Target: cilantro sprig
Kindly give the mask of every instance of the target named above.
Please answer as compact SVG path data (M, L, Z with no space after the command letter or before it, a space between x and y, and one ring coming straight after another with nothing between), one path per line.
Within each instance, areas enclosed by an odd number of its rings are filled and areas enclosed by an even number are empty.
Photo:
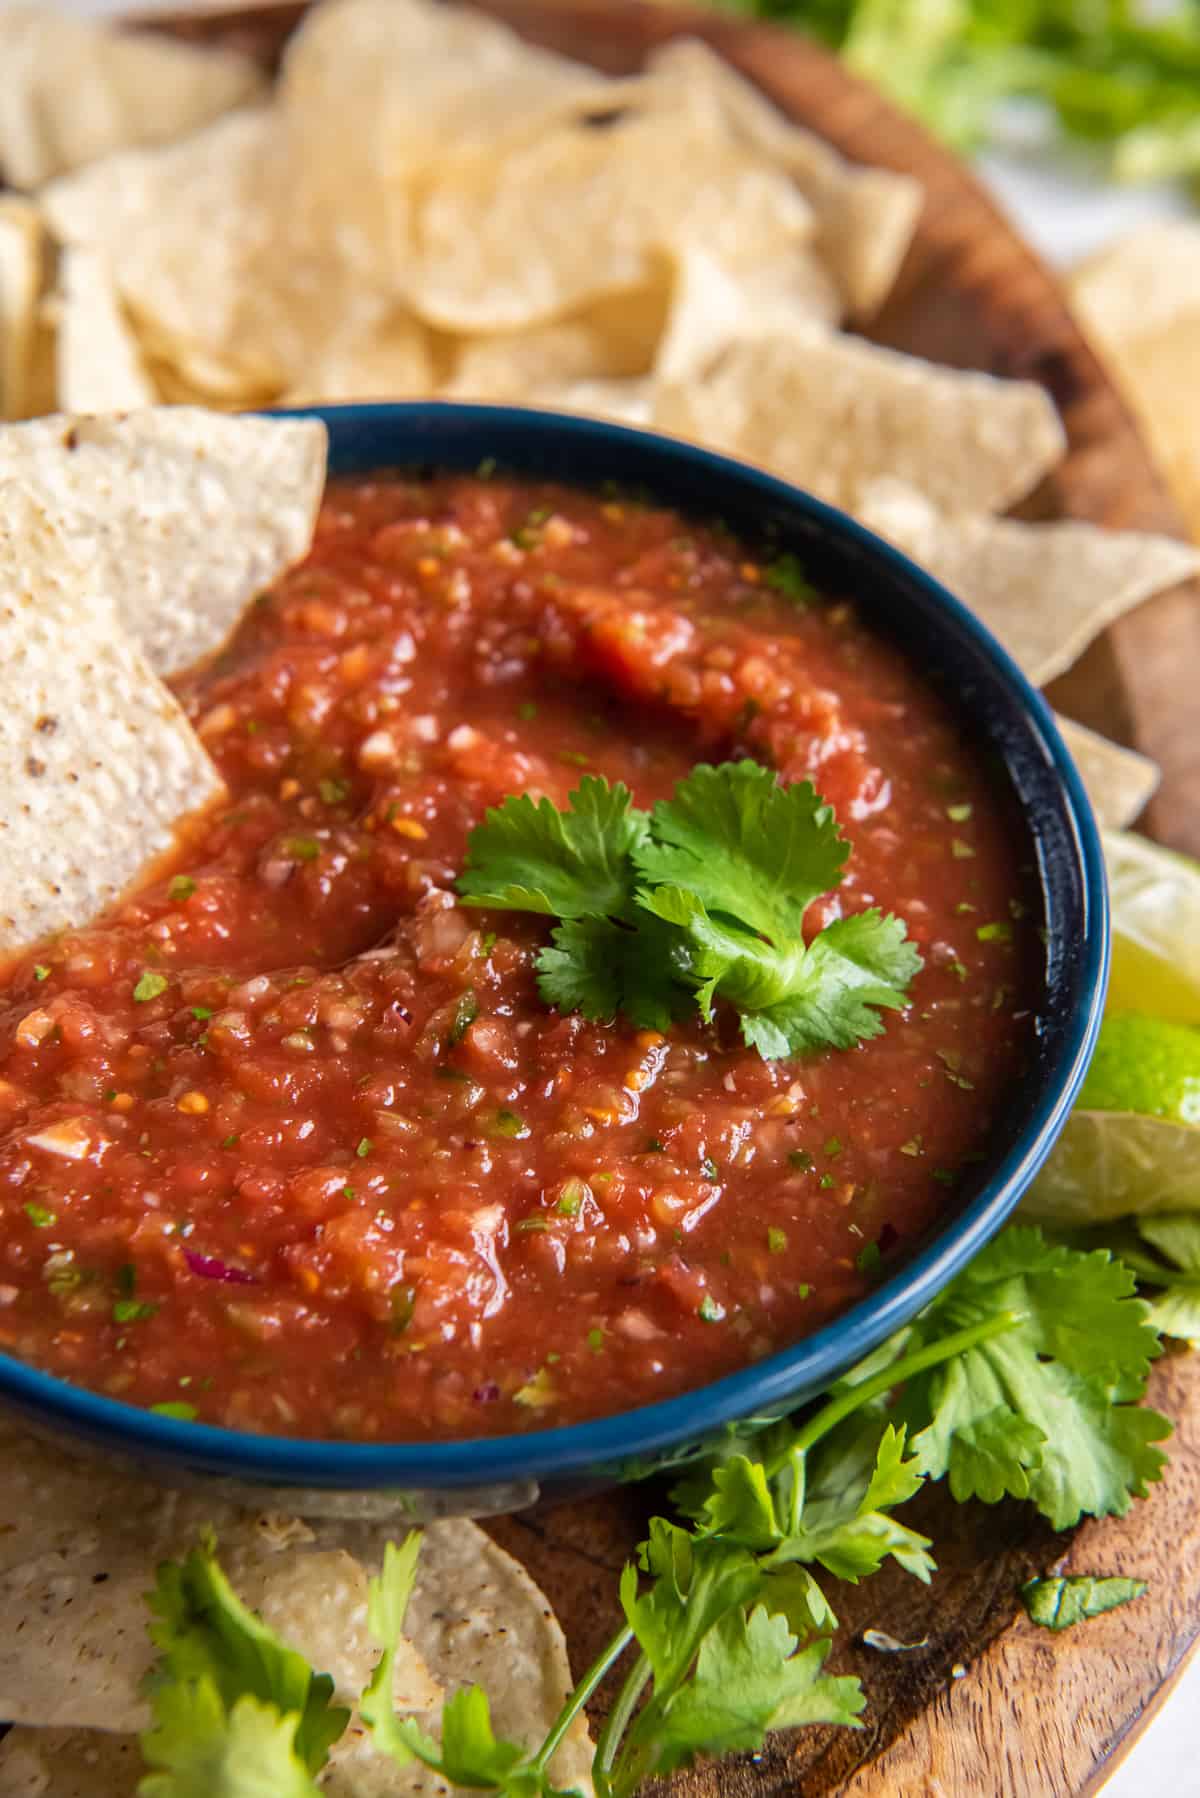
M808 1413L731 1437L718 1453L692 1465L671 1495L683 1522L659 1516L619 1581L624 1622L571 1693L542 1742L532 1748L496 1737L486 1691L465 1686L444 1705L439 1736L393 1709L394 1661L419 1564L420 1532L387 1547L380 1575L371 1582L368 1621L381 1655L357 1708L380 1753L401 1766L419 1761L450 1784L516 1798L562 1798L549 1771L558 1746L607 1674L620 1669L622 1682L597 1741L592 1773L598 1798L630 1798L646 1781L711 1755L759 1748L769 1730L818 1722L857 1726L865 1702L857 1680L824 1671L837 1618L818 1575L858 1583L891 1559L921 1582L936 1575L931 1542L895 1514L928 1480L946 1478L953 1499L1025 1498L1059 1528L1087 1514L1119 1514L1161 1474L1167 1420L1139 1404L1160 1340L1128 1269L1106 1251L1054 1244L1033 1228L1006 1229L918 1318L847 1375ZM155 1720L141 1740L150 1771L138 1798L310 1798L348 1714L332 1705L332 1686L241 1605L220 1572L211 1539L159 1575L152 1632L161 1660L148 1685ZM1137 1596L1140 1581L1071 1577L1033 1581L1022 1595L1034 1620L1056 1629Z
M526 795L509 798L471 833L459 893L470 904L551 916L559 920L537 962L539 991L548 1004L604 1022L622 1013L638 1026L661 1029L694 1009L708 1022L719 1000L738 1012L744 1041L769 1060L830 1046L848 1048L883 1031L880 1010L904 1008L908 985L923 964L900 919L874 908L832 921L806 943L802 924L812 901L838 887L849 851L831 808L808 782L781 786L771 770L748 760L716 766L700 764L650 813L635 807L628 788L591 775L581 781L564 810Z

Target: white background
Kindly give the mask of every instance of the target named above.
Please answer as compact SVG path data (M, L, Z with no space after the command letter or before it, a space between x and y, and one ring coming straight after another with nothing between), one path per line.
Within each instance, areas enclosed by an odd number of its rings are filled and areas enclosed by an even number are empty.
M1028 239L1050 262L1062 267L1151 218L1185 213L1185 198L1169 188L1124 190L1112 189L1085 156L1048 151L1033 123L1015 111L1007 127L1005 151L981 158L980 169ZM1105 1798L1200 1798L1200 1656L1196 1656L1164 1708L1104 1788ZM156 5L176 11L183 0L62 0L69 10L84 12L150 10ZM917 1798L916 1794L880 1794L878 1798ZM1064 1798L1059 1792L1049 1789L1036 1798ZM962 1794L946 1793L943 1798L965 1798Z

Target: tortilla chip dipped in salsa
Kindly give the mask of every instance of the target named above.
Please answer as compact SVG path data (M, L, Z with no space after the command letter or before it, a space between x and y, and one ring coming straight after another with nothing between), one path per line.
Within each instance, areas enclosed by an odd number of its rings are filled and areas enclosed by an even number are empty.
M153 667L215 651L257 589L306 548L324 476L325 434L319 422L303 420L224 419L179 409L104 419L55 417L0 429L0 646L11 689L0 730L5 772L0 817L4 854L0 915L0 949L9 955L48 933L85 920L112 902L174 844L178 830L223 792L219 773L174 696L159 682ZM58 1024L40 1014L23 1025L26 1035L57 1035Z
M161 675L177 671L218 651L251 600L271 579L303 554L309 544L324 482L326 447L325 426L313 419L226 418L198 408L154 408L121 416L51 416L0 429L0 480L15 480L28 487L83 545L94 579L106 588L121 623Z
M0 1145L9 1352L110 1395L234 1427L365 1440L463 1437L566 1423L676 1393L786 1345L869 1290L879 1271L953 1202L1027 1052L1041 954L1030 851L964 730L897 648L862 621L853 594L814 591L795 557L646 501L484 473L415 479L388 473L330 483L309 555L261 594L222 653L170 683L228 792L165 866L114 910L81 905L69 928L16 961L0 1015L0 1076L9 1109ZM353 1381L329 1382L330 1361L356 1368Z

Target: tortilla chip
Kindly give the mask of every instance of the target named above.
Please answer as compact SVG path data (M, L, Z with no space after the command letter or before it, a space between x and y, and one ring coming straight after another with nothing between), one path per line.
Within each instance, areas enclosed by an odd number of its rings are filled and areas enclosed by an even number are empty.
M221 1564L239 1596L319 1670L330 1673L339 1702L356 1700L379 1657L366 1622L367 1577L359 1561L338 1542L336 1525L319 1535L306 1524L278 1513L245 1511L197 1485L175 1492L108 1464L71 1457L6 1423L0 1436L5 1455L6 1485L0 1501L5 1537L0 1565L0 1590L23 1622L0 1642L0 1707L9 1718L38 1725L136 1731L150 1720L140 1681L154 1660L145 1597L159 1561L185 1554L208 1526L217 1532ZM442 1687L409 1642L397 1660L395 1701L426 1717L441 1703Z
M115 593L90 543L70 540L60 518L53 521L41 498L9 482L0 486L0 653L10 687L0 723L0 953L11 954L66 926L82 923L121 895L153 858L170 848L183 818L214 800L223 789L215 770L179 706L117 623Z
M552 389L576 382L593 381L608 382L646 375L651 369L667 316L671 292L669 270L664 265L661 279L626 293L617 293L562 320L524 330L451 340L452 369L440 392L440 397L485 400L523 400L539 389Z
M19 1790L17 1774L29 1779L54 1755L55 1794L69 1795L68 1773L93 1798L132 1791L129 1768L140 1768L140 1758L85 1733L89 1729L134 1732L150 1715L139 1685L153 1661L144 1596L158 1561L184 1554L207 1524L216 1530L220 1560L238 1594L319 1670L331 1673L339 1699L352 1699L364 1686L379 1654L366 1629L366 1576L378 1572L392 1528L379 1524L298 1521L278 1514L241 1511L198 1482L172 1492L111 1464L72 1458L7 1424L0 1435L7 1479L0 1489L0 1585L8 1626L0 1644L0 1710L38 1728L14 1731L0 1748L0 1793ZM562 1634L542 1594L521 1568L472 1524L457 1520L432 1524L426 1532L394 1690L396 1705L435 1729L442 1697L477 1679L489 1692L496 1731L531 1745L541 1739L572 1686ZM323 1788L341 1798L440 1791L443 1783L419 1768L395 1769L356 1720L334 1750ZM587 1783L591 1755L585 1725L575 1725L553 1765L559 1784Z
M250 59L222 50L201 49L156 35L117 30L99 21L75 17L54 9L20 5L0 11L0 64L5 74L0 90L0 173L11 186L34 188L53 176L125 147L156 143L182 136L250 98L262 86L262 74Z
M434 365L428 330L410 314L397 310L359 321L349 317L304 363L302 374L285 396L287 404L305 404L317 401L412 399L429 396L435 389Z
M39 212L30 202L12 196L0 198L0 420L24 417L29 399L43 267L43 232Z
M226 395L251 401L281 389L289 372L280 351L254 323L254 311L262 302L250 274L273 230L263 201L276 140L274 114L266 108L237 112L196 135L164 148L124 151L50 184L40 196L49 225L63 243L95 250L105 257L118 291L148 349L177 361L193 355L218 368Z
M122 623L138 641L152 667L161 675L179 671L220 649L254 596L307 551L324 486L326 434L318 420L220 417L200 410L163 408L126 415L94 418L57 415L0 429L0 480L18 480L88 539L93 584L113 600Z
M57 305L57 392L59 404L68 411L96 413L134 409L153 405L158 397L114 289L110 272L101 256L95 251L77 248L64 251L60 260Z
M1200 551L1174 539L1146 534L1110 532L1076 520L1042 524L940 514L925 498L899 482L881 481L863 494L858 513L865 523L904 550L975 611L1038 686L1066 670L1096 636L1119 617L1158 592L1188 577L1200 568Z
M557 317L597 298L653 282L664 255L673 258L697 243L725 266L757 263L803 243L811 231L811 211L789 179L755 152L738 146L718 121L698 110L660 115L623 114L601 131L582 123L561 125L502 158L483 151L433 182L415 212L408 289L411 304L432 324L457 332L512 330Z
M573 1686L564 1636L542 1593L523 1567L478 1529L466 1536L462 1525L446 1522L429 1527L422 1549L421 1570L405 1623L433 1674L450 1693L476 1681L488 1689L496 1734L533 1747L539 1737L532 1721L555 1716ZM585 1718L577 1717L550 1769L558 1786L590 1788L591 1753Z
M528 140L553 119L583 108L607 84L594 70L526 44L507 28L467 8L426 5L418 0L336 0L314 9L288 46L279 87L279 111L288 146L286 186L287 237L294 247L336 252L360 273L369 271L385 296L405 297L413 183L431 169L444 174L457 157L477 148L498 161L511 145Z
M724 350L754 337L810 331L814 327L837 325L841 309L835 283L814 252L804 246L750 267L724 268L704 249L690 245L678 262L669 315L653 361L657 378L676 383L700 378Z
M59 1729L37 1729L18 1727L10 1731L0 1743L0 1798L134 1798L145 1767L135 1735Z
M1110 741L1098 733L1060 716L1055 720L1079 772L1101 825L1107 828L1124 829L1136 820L1161 782L1161 769L1149 758Z
M893 285L913 237L924 198L920 183L907 175L849 164L816 134L792 123L753 85L707 45L690 39L667 44L649 59L649 81L707 92L740 139L787 172L812 206L816 221L814 247L836 280L848 309L862 318L877 310Z
M653 421L663 429L760 464L837 505L853 511L872 482L886 475L906 481L938 505L965 511L1002 510L1028 492L1061 455L1066 440L1051 401L1039 386L941 367L843 335L814 329L765 335L729 349L703 382L665 382L657 395Z
M1200 225L1186 220L1159 220L1116 241L1074 267L1066 277L1069 295L1085 326L1106 344L1118 345L1171 326L1184 315L1200 309Z
M1069 278L1068 291L1083 326L1106 361L1139 420L1182 509L1193 535L1200 541L1200 420L1195 379L1188 381L1186 371L1200 370L1200 226L1179 220L1152 225L1081 265Z

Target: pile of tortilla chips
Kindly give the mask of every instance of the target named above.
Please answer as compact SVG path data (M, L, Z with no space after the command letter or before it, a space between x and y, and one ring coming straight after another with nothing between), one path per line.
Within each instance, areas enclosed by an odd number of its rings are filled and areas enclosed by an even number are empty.
M143 1769L137 1737L151 1716L141 1685L154 1660L145 1597L159 1562L184 1556L208 1527L216 1532L221 1563L239 1597L314 1667L331 1675L338 1701L354 1705L380 1655L367 1627L367 1580L380 1571L385 1544L397 1525L299 1518L242 1508L201 1485L174 1492L108 1464L78 1461L4 1423L0 1428L0 1598L6 1622L0 1645L0 1716L19 1725L0 1744L0 1796L12 1798L132 1798ZM523 1569L471 1523L448 1519L426 1528L396 1669L395 1706L437 1734L443 1702L462 1685L484 1684L498 1734L534 1745L542 1739L572 1687L564 1639L544 1597ZM337 1798L414 1798L448 1789L416 1761L398 1769L355 1715L332 1751L321 1788ZM590 1745L582 1718L570 1730L551 1767L557 1784L589 1791Z
M1039 386L944 368L873 346L850 331L884 301L906 253L922 203L914 181L850 163L788 120L702 43L679 39L653 53L643 74L618 81L526 43L484 15L423 0L322 0L292 38L272 93L239 60L23 8L0 16L0 175L31 192L0 197L0 416L107 410L165 402L234 409L276 402L429 397L513 400L655 426L758 462L850 510L926 564L975 608L1037 682L1063 671L1116 616L1196 569L1195 553L1170 540L995 519L1032 489L1063 453L1063 430ZM1070 738L1106 823L1129 823L1157 782L1152 765L1074 728ZM1140 356L1177 330L1175 317L1148 320L1135 304ZM1097 284L1137 296L1136 269L1081 281L1081 302Z

